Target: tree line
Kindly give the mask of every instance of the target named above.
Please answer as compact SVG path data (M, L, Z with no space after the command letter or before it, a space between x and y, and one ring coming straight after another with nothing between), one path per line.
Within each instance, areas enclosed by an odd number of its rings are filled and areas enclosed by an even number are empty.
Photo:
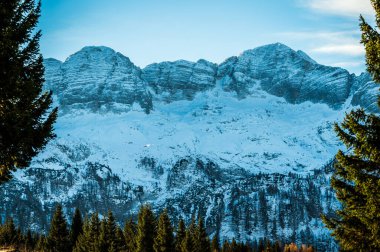
M30 231L22 232L20 227L17 228L12 218L8 218L0 227L0 247L21 251L78 252L152 252L241 252L283 252L293 252L297 251L308 252L316 251L312 247L303 245L299 248L294 243L286 245L278 241L273 242L265 238L253 241L239 242L235 239L220 241L217 234L212 237L207 234L203 218L193 216L187 226L184 220L180 219L177 225L173 225L166 210L157 215L153 211L150 205L143 205L139 211L136 222L131 218L126 220L123 230L117 223L111 210L106 216L101 216L96 212L83 218L80 209L76 209L69 224L66 219L61 205L58 205L52 218L49 231L45 234Z

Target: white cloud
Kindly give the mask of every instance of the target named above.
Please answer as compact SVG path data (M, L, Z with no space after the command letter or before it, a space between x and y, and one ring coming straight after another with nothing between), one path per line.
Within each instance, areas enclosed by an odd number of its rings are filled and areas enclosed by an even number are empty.
M326 54L332 54L337 55L337 54L341 55L354 56L360 56L364 55L365 51L362 45L358 44L340 44L336 45L332 44L330 45L326 45L318 47L312 49L312 52Z
M359 43L361 34L360 30L332 31L316 31L312 31L294 32L287 32L277 33L278 36L291 38L293 40L297 40L306 41L308 40L321 42L335 44L346 44Z
M340 62L332 63L331 66L338 67L346 68L350 68L361 67L365 65L365 63L360 61L347 61L345 62Z
M373 15L374 13L370 0L301 0L302 4L314 10L326 13L345 16L357 16L361 14L366 15Z

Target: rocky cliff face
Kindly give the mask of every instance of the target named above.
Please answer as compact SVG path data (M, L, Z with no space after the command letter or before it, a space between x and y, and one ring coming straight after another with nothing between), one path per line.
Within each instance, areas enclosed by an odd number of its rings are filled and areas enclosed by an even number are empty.
M284 97L289 103L299 103L309 101L316 103L325 103L333 107L338 107L344 103L349 95L355 76L349 74L349 72L343 69L324 66L318 64L301 51L297 52L282 44L276 44L265 46L243 52L239 57L233 57L228 59L218 67L218 77L221 81L225 89L235 91L241 97L245 97L251 93L250 89L255 83L259 84L261 88L269 93L280 97Z
M351 104L362 106L373 112L378 112L377 107L373 105L376 97L372 96L374 85L368 84L371 80L367 73L357 77L344 69L320 65L302 51L295 51L285 45L278 43L245 51L239 56L229 58L219 65L203 60L192 62L181 60L173 62L154 63L141 70L137 67L126 57L106 47L86 47L71 56L63 63L53 59L45 59L46 75L46 83L45 88L57 93L62 112L71 108L76 109L87 109L91 111L129 111L133 104L137 103L147 112L151 111L155 105L153 100L169 102L184 100L192 100L196 94L221 86L224 91L235 93L238 98L242 99L255 93L258 88L276 96L285 98L287 102L296 104L308 101L315 103L324 103L334 108L338 108L344 104L351 95L355 96ZM371 99L364 99L370 95Z
M143 71L142 78L147 81L150 87L154 90L155 98L168 102L186 99L193 99L196 94L210 89L214 88L216 84L216 79L217 65L205 60L198 60L196 63L182 60L172 62L165 62L156 64L152 64L144 68Z
M110 111L117 112L129 110L133 103L137 103L148 112L152 109L152 100L151 95L147 89L147 83L141 77L141 70L134 65L128 58L106 47L85 47L80 51L69 57L65 62L61 64L51 59L45 61L47 84L57 94L61 109L65 112L70 109L87 109L94 112L101 111L105 112Z

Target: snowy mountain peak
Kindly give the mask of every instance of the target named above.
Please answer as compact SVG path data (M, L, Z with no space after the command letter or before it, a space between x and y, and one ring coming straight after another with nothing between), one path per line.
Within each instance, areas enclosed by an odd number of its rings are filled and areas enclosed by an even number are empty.
M308 61L313 64L319 64L314 60L312 59L309 55L304 52L300 50L298 50L297 53L298 55L307 61Z
M333 108L340 108L351 95L359 89L367 79L354 76L344 69L320 65L302 51L296 51L281 43L276 43L245 51L240 55L231 57L219 65L203 59L193 62L182 60L171 62L154 63L141 70L132 63L129 58L107 47L101 46L88 46L72 55L63 63L50 59L45 60L46 72L46 88L51 89L57 94L64 112L74 108L88 109L92 111L128 111L134 103L138 104L146 111L151 111L154 101L161 101L170 102L182 100L192 100L197 94L220 87L226 92L231 92L241 99L254 95L259 88L270 94L285 98L288 103L300 103L308 101L315 103L324 103ZM364 106L371 110L377 107L367 105L364 94L373 94L365 89L356 95L354 104Z
M247 54L251 54L268 53L275 54L281 52L290 53L295 51L289 47L288 46L281 43L272 43L274 44L269 44L257 47L256 48L247 50L242 53L242 55Z
M89 46L68 57L65 62L60 65L50 60L45 61L46 77L52 77L53 81L47 80L49 86L58 97L58 101L61 107L61 111L65 113L73 109L83 109L95 112L104 112L111 111L116 112L129 111L134 103L138 103L147 112L152 109L151 100L151 96L147 89L147 84L140 76L142 71L137 67L126 57L110 48L102 46Z
M135 67L133 63L131 62L129 58L119 53L108 47L104 46L86 46L79 51L68 57L65 62L67 64L85 64L89 65L93 64L98 65L103 64L111 66L116 63L122 63L128 67Z

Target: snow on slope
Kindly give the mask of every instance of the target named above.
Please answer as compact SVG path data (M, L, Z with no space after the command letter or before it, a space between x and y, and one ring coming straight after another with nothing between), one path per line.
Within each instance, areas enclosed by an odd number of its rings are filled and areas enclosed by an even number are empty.
M163 167L169 167L179 159L186 156L205 157L217 163L224 169L242 168L253 173L264 172L275 172L286 173L290 171L304 173L321 167L332 158L340 146L331 127L333 122L341 121L344 112L334 110L323 104L315 104L308 102L300 104L289 104L282 98L276 97L258 89L254 95L240 101L231 93L225 92L218 87L210 91L200 93L191 101L183 100L170 103L157 103L151 114L147 114L136 104L130 112L118 114L110 113L105 114L89 113L83 110L78 110L73 114L61 115L56 124L57 140L53 141L36 160L45 159L49 156L62 156L61 150L56 146L82 144L88 145L92 153L78 162L99 162L109 165L113 171L139 184L153 180L152 175L138 167L143 157L153 158Z

